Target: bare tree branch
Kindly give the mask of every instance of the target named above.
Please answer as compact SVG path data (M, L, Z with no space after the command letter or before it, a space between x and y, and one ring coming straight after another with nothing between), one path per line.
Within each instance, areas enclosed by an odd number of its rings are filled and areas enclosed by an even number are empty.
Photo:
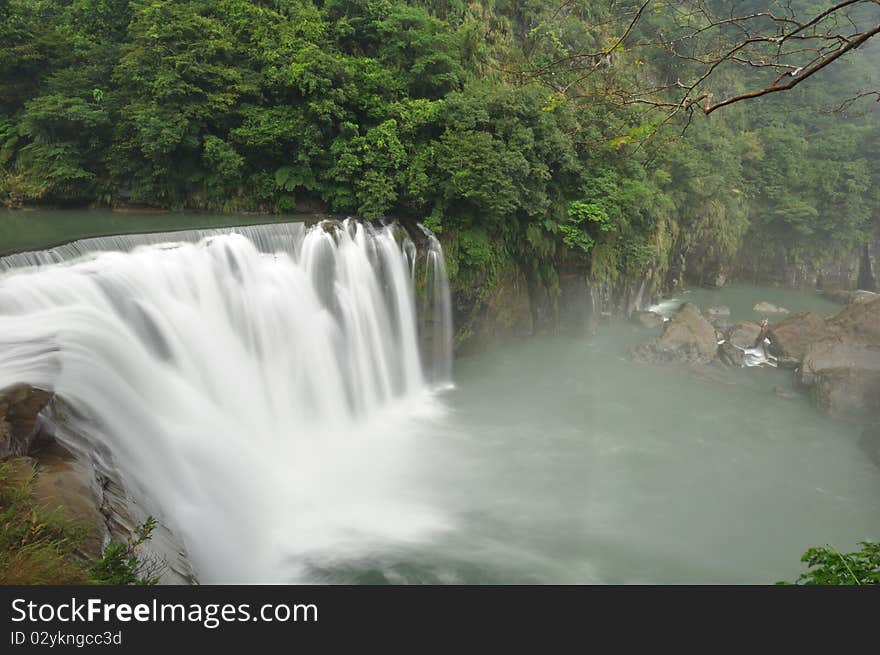
M776 81L765 88L732 96L726 99L707 106L704 111L707 115L718 109L740 101L758 97L777 92L791 89L821 70L850 51L860 46L869 39L880 33L880 23L873 28L862 33L845 45L827 55L819 57L802 70L798 69L790 73L792 79L784 83Z
M571 53L523 70L521 79L541 81L563 97L584 99L592 95L616 104L645 106L668 111L667 118L698 107L707 115L732 104L791 89L855 50L880 33L880 0L842 0L813 15L803 16L794 9L791 2L775 3L780 11L763 10L737 15L732 4L729 15L715 14L706 0L677 0L652 9L649 2L631 2L623 31L608 47L596 51ZM687 64L682 74L690 77L687 81L677 80L628 91L608 86L608 78L594 84L591 79L600 71L611 66L613 57L619 52L635 53L639 50L654 52L658 50ZM773 76L754 88L722 97L710 88L720 68L729 64L747 67ZM652 10L659 11L672 23L672 34L647 35L642 25ZM866 91L863 95L880 95L880 91ZM570 4L567 0L558 11Z

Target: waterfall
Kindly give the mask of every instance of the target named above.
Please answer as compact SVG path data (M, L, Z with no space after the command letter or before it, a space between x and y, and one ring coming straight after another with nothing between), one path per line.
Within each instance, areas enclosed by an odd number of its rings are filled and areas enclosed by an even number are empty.
M453 330L452 321L451 297L442 248L438 239L423 227L428 240L425 279L429 291L426 295L428 303L425 313L430 319L431 368L432 378L435 383L449 385L452 381L451 363L452 359L452 344L451 337Z
M85 435L93 452L105 453L129 492L182 540L201 582L257 582L297 580L308 560L355 550L372 541L413 540L445 526L446 518L422 498L411 482L421 464L418 422L443 410L432 390L450 380L451 307L441 248L432 234L424 254L430 334L418 334L415 290L419 253L403 229L393 224L379 228L351 220L308 225L297 223L87 239L37 253L20 253L0 260L0 388L19 382L54 391L70 410L65 422L71 434Z

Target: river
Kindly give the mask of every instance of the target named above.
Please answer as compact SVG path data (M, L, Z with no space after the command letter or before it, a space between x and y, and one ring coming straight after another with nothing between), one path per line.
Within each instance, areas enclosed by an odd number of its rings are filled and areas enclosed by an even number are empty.
M608 322L590 339L551 337L514 341L455 362L451 385L433 383L414 353L406 275L413 261L404 244L395 245L390 233L335 238L279 226L199 237L174 247L146 245L127 255L83 255L86 259L0 275L0 382L21 381L53 386L91 422L79 427L117 462L130 489L184 541L202 582L471 583L765 583L794 578L803 569L798 557L810 546L831 543L843 550L880 535L880 471L859 448L859 428L825 418L792 388L791 372L775 369L680 368L635 363L628 351L653 333L625 321ZM93 212L84 225L78 213L30 212L0 216L0 235L14 232L18 241L0 243L5 252L45 246L88 235L114 233L124 215ZM750 307L761 299L796 310L834 312L838 307L812 293L736 286L683 293L677 300L731 307L733 319L757 317ZM224 225L217 216L144 215L137 221L154 221L147 231ZM280 237L297 241L289 257L270 254ZM303 256L312 242L326 249L323 262ZM18 234L18 223L36 218L40 230ZM336 281L334 301L322 276L328 270ZM127 251L138 239L102 242ZM370 284L394 289L379 298Z
M331 580L510 583L768 583L796 578L802 567L798 558L810 546L831 543L844 550L880 533L880 472L859 447L859 429L822 417L802 395L787 399L771 393L776 385L792 390L791 372L767 368L723 369L703 374L673 367L636 364L627 356L630 347L645 337L644 331L616 322L589 340L546 338L523 341L456 362L455 389L443 398L446 414L426 429L444 456L431 487L440 490L437 501L455 517L452 530L428 543L391 554L379 552Z

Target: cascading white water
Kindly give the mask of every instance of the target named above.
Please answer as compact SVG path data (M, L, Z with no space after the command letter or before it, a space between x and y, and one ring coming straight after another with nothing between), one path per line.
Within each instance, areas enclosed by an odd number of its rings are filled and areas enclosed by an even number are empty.
M366 543L416 539L446 525L412 483L423 463L415 421L440 410L427 379L449 383L451 322L448 286L440 246L431 235L425 259L431 334L424 363L421 355L414 296L417 253L413 243L394 225L376 229L355 221L310 226L295 223L217 230L91 239L43 252L15 255L0 260L0 350L0 388L19 382L55 391L71 409L70 432L87 435L93 448L108 453L126 488L182 540L201 582L256 582L296 580L310 561L356 551Z
M451 336L453 331L452 322L451 296L441 243L430 231L422 228L428 240L425 277L428 290L426 295L428 302L425 312L430 318L431 369L434 382L442 384L451 384L452 378L451 364L452 360L452 347Z

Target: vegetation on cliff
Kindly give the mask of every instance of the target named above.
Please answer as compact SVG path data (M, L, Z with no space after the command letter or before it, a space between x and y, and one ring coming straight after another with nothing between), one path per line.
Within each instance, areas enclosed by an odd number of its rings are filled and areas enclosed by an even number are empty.
M677 3L650 3L630 30L631 6L614 1L513 3L504 1L296 0L6 0L0 5L0 196L6 204L139 204L170 208L282 212L309 207L373 218L398 214L422 219L451 245L453 283L478 298L491 294L493 281L515 268L553 295L558 293L558 273L572 268L610 279L632 277L652 266L658 280L684 276L705 283L728 268L749 231L757 244L768 238L851 245L866 238L876 222L880 173L872 154L880 146L877 115L868 102L847 105L848 114L819 112L876 78L877 51L870 42L842 64L790 92L692 120L682 139L678 121L665 122L663 109L611 101L624 86L649 87L685 74L690 63L660 50L646 52L617 41L625 30L636 41L674 29ZM608 55L590 65L600 73L577 81L577 69L553 67L556 62L599 49ZM753 73L741 67L719 71L716 85L742 88ZM547 80L557 73L568 92Z
M162 569L162 563L144 556L140 552L142 544L149 539L156 522L151 518L137 528L131 539L125 543L112 541L105 546L101 557L93 560L85 556L79 549L91 527L66 517L63 507L47 508L34 497L33 484L37 473L26 458L0 461L0 585L30 584L101 584L105 585L156 584Z

